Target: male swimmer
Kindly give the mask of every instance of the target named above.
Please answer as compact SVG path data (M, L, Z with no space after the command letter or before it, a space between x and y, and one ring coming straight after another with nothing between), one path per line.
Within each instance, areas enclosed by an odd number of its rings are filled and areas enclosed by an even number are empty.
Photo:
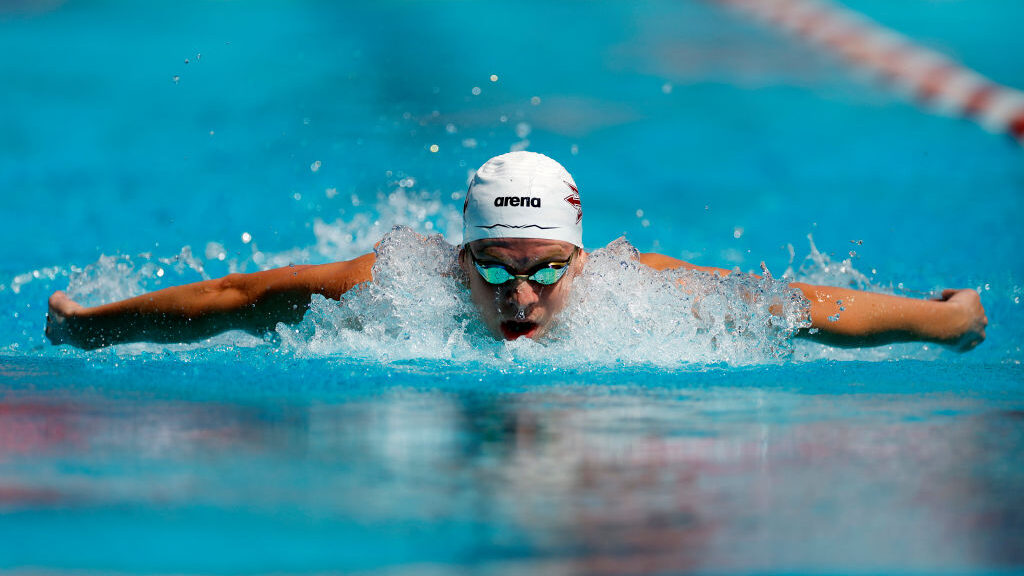
M565 306L574 280L586 265L587 255L582 246L582 207L575 181L559 163L539 153L513 152L490 159L474 175L464 203L464 238L458 259L483 324L499 339L542 338ZM58 290L50 297L46 334L54 344L68 344L88 349L129 342L189 342L235 328L257 333L269 332L280 322L300 322L314 293L336 300L358 284L371 281L375 254L367 254L349 261L318 265L292 266L167 288L130 299L94 307L83 307ZM940 300L921 300L834 287L792 283L808 300L812 336L839 345L874 345L896 341L917 340L940 342L968 351L984 339L987 319L976 290L944 290ZM658 270L681 268L726 275L729 270L695 265L659 254L640 254L639 262Z

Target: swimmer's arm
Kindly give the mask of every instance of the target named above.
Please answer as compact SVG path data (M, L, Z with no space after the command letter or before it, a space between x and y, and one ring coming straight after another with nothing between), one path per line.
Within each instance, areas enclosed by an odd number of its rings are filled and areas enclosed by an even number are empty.
M815 334L805 331L798 335L838 346L872 346L904 341L932 341L955 346L962 350L970 350L984 340L987 319L977 291L971 290L944 290L939 300L923 300L835 287L820 286L793 282L792 287L799 289L810 302L811 329L818 329ZM660 254L646 253L640 255L640 262L659 270L682 268L718 274L725 277L732 271L722 268L698 266Z
M683 269L700 271L725 276L730 274L731 270L716 267L698 266L678 259L655 253L641 253L638 258L641 263L658 270Z
M791 286L801 290L810 303L811 329L818 329L817 334L804 333L800 334L831 345L844 346L872 346L904 341L932 341L954 346L964 351L972 349L984 340L987 318L978 294L974 289L944 290L940 299L925 300L840 288L792 282Z
M95 307L82 307L60 291L50 296L46 335L55 344L65 343L88 349L129 342L192 342L229 330L244 330L254 333L270 331L278 322L293 323L301 320L314 293L336 299L353 287L372 278L373 253L349 261L320 265L293 266L247 274L233 274L217 279L168 288L125 300Z

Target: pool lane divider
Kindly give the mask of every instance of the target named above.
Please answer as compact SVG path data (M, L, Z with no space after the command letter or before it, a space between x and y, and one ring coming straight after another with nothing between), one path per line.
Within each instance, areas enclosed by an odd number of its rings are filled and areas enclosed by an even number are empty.
M990 132L1011 135L1019 144L1024 145L1024 92L997 83L933 50L917 45L906 37L864 17L858 13L827 0L713 0L765 24L833 53L852 64L881 77L922 107L939 113L971 119Z

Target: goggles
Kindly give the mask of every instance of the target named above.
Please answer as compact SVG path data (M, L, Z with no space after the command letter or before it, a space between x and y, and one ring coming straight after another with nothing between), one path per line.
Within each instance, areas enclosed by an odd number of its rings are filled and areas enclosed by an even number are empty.
M482 278L488 283L494 285L501 285L518 278L528 280L541 285L552 285L558 282L566 273L572 260L576 253L576 249L565 262L550 262L541 266L530 274L513 274L502 264L481 264L474 255L470 253L475 267Z

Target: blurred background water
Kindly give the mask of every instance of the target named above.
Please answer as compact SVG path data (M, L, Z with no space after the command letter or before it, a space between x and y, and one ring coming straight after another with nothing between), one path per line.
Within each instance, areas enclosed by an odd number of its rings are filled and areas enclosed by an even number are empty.
M0 569L43 573L452 572L672 573L694 571L985 571L1021 569L1024 544L1022 442L1022 149L966 120L933 114L833 57L705 1L468 3L464 2L160 2L15 0L0 3L0 343ZM290 354L272 343L236 334L185 347L136 346L87 353L49 346L42 337L46 296L75 282L81 295L99 301L236 270L348 258L364 252L396 223L459 240L458 210L468 175L491 155L522 148L553 155L572 172L583 194L588 249L625 235L636 247L706 264L757 271L762 260L773 271L843 281L819 259L800 270L811 234L822 255L866 274L874 287L920 297L949 286L979 288L991 322L988 342L965 356L919 343L853 352L800 342L791 361L751 366L683 364L673 368L592 368L568 358L563 368L432 360L394 362ZM1024 89L1024 40L1016 32L1024 6L1011 0L847 0L845 5L1008 86Z

